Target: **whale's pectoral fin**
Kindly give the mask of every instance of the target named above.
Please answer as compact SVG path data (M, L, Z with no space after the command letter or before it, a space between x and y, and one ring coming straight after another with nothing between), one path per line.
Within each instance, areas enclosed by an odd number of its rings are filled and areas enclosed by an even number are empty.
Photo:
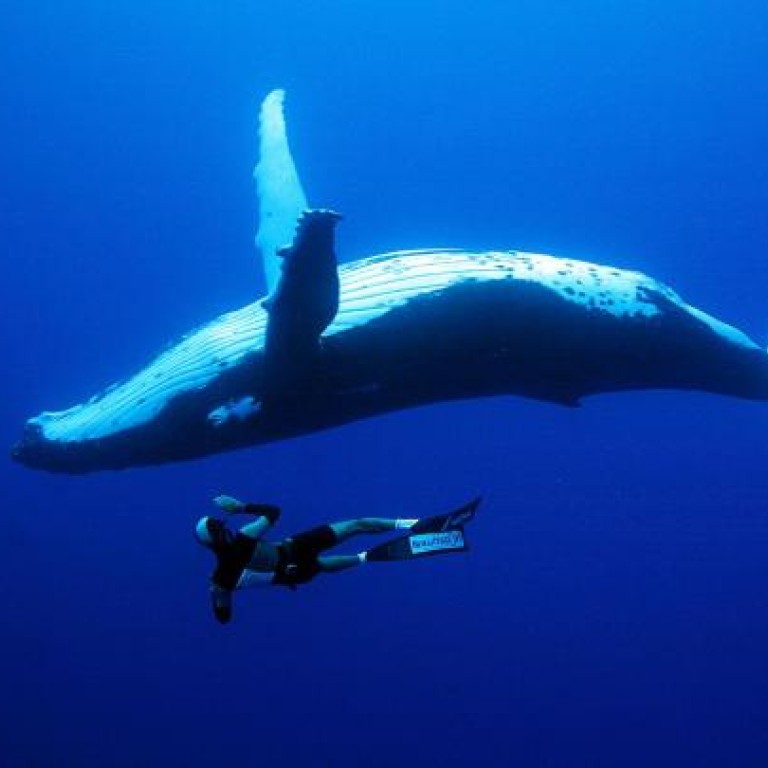
M308 203L292 158L287 138L283 109L284 95L283 90L274 90L262 102L259 120L259 161L254 171L258 201L259 217L256 245L261 255L269 295L273 292L279 279L280 269L280 260L277 254L281 247L291 242L296 224L301 212L308 208Z
M265 339L264 386L263 403L268 406L281 401L311 398L314 393L312 379L317 365L320 348L320 336L335 317L339 303L339 281L334 244L336 223L342 218L338 213L325 209L307 210L300 216L293 243L279 251L282 265L278 282L273 293L264 303L269 315Z

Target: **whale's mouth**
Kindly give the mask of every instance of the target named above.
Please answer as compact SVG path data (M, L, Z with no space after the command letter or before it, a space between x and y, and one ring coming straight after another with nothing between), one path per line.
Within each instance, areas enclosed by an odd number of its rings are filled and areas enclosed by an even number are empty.
M75 440L48 437L40 425L32 420L25 425L21 438L11 447L10 456L12 460L29 468L56 473L73 474L85 474L95 471L124 469L133 466L144 465L153 463L153 455L144 453L142 441L135 442L136 436L130 432L113 435L107 438L95 438Z
M37 424L27 421L23 429L23 433L21 439L11 448L11 457L15 460L25 464L28 455L33 454L36 446L45 441L41 427Z
M116 470L156 463L158 459L153 449L157 442L157 435L143 436L140 429L123 430L104 437L69 439L47 435L43 425L31 418L25 425L20 439L11 447L10 456L12 460L30 468L56 473L81 474L105 470Z
M110 468L117 469L128 465L119 460L111 462L107 456L105 461L99 461L104 441L99 439L95 440L65 440L46 437L43 427L32 419L25 424L21 438L10 449L10 459L27 467L58 473L83 474L94 470L94 459L98 461L96 468Z
M161 416L147 423L136 424L104 434L85 435L80 431L49 430L50 420L39 416L29 419L24 425L21 437L10 449L10 459L27 467L56 473L79 474L108 470L119 470L174 461L194 460L210 454L245 446L254 443L254 419L234 420L223 428L217 428L201 415L210 409L211 398L204 392L201 404L199 392L178 397L165 408Z
M21 438L12 447L10 453L11 459L28 467L40 469L72 471L66 466L72 462L66 458L68 453L62 441L54 441L45 437L42 427L31 419L25 424Z

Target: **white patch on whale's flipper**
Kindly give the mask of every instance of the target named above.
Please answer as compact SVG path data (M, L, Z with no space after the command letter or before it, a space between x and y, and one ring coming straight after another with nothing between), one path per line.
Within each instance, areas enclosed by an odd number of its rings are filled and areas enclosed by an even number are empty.
M258 201L259 217L256 245L261 255L267 284L267 293L271 295L279 279L281 262L277 250L292 242L299 215L309 207L289 149L283 112L284 90L274 90L262 102L259 123L259 160L254 170Z

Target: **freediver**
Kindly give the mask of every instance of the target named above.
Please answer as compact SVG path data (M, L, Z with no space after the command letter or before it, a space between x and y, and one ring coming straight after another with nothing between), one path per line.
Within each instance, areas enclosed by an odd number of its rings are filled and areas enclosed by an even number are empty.
M256 519L233 531L223 517L205 516L200 519L195 528L196 540L216 555L216 566L210 577L210 593L214 617L222 624L230 621L232 616L232 595L234 591L261 586L283 586L293 589L312 580L320 573L334 573L356 567L367 561L367 552L348 555L328 555L323 553L356 535L383 533L413 527L419 520L366 517L321 525L275 542L266 541L263 536L279 520L280 508L271 504L245 503L225 494L213 498L214 504L227 515L250 515Z

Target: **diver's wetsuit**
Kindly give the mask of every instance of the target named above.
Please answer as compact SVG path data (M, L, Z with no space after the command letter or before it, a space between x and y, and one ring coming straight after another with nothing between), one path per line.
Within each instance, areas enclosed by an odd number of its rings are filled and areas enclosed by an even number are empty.
M300 533L290 537L278 545L278 562L272 582L276 585L280 585L295 589L297 585L306 583L313 579L322 569L318 561L319 554L335 546L338 541L333 529L328 525L322 525Z
M222 590L231 591L256 586L278 585L294 589L297 585L307 583L319 573L321 568L317 558L319 554L339 543L331 526L324 525L297 534L277 543L252 538L240 532L233 533L222 526L214 551L217 558L217 565L211 576L211 583Z
M259 540L253 538L239 532L234 534L228 530L224 529L222 539L214 550L217 560L216 567L211 576L211 582L220 588L229 591L236 589L241 576L252 560L257 548L260 544Z

